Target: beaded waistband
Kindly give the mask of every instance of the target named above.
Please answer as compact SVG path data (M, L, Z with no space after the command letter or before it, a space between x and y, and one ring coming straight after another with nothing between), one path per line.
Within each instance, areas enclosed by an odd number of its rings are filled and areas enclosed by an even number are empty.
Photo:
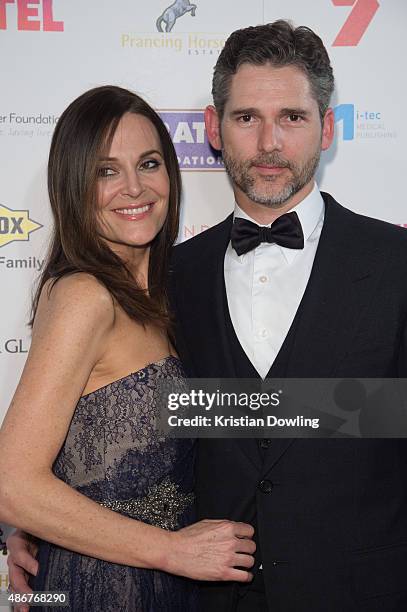
M142 497L132 499L107 501L99 502L101 506L131 517L168 530L176 530L179 526L179 518L186 509L194 503L194 494L179 492L179 485L166 478L161 482L150 487L147 494Z

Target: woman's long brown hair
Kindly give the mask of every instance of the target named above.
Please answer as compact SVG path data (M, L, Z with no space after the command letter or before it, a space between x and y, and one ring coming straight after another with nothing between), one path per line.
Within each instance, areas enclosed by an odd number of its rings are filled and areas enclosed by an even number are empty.
M50 291L55 282L65 275L80 272L92 274L106 287L117 302L130 317L143 325L150 322L167 327L169 323L166 292L167 275L171 248L178 234L181 185L179 166L173 144L164 123L155 111L141 98L128 90L114 86L102 86L88 91L72 102L62 114L57 124L51 143L48 167L48 190L54 221L54 227L46 262L33 299L31 325L34 319L40 295L45 283L51 278ZM165 223L151 245L148 276L148 293L137 284L124 263L106 244L99 236L97 221L98 213L96 190L99 157L108 149L118 124L123 115L129 112L140 115L148 119L157 130L170 183L169 206Z

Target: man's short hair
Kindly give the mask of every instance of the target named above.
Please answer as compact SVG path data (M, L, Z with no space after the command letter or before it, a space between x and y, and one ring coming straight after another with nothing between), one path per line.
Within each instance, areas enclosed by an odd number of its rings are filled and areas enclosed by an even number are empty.
M318 104L320 116L322 120L329 105L334 86L334 77L328 54L321 39L310 28L303 26L295 28L288 21L279 20L272 23L244 28L233 32L228 38L215 66L212 85L212 93L215 107L220 118L223 117L224 109L229 96L232 78L242 64L263 65L269 63L274 67L295 66L304 72L310 84L312 94Z

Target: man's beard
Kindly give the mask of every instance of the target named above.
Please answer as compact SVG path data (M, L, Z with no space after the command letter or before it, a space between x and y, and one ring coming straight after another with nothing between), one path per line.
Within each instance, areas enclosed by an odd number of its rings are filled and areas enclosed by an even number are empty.
M321 151L320 149L301 166L285 159L278 152L264 153L253 158L247 161L239 161L231 157L224 148L222 152L225 168L232 182L254 202L267 207L278 209L303 188L312 179L316 172L319 163ZM265 182L272 184L282 179L282 175L263 175L257 178L257 181L261 180L263 183L263 187L256 186L256 180L249 172L252 167L258 165L262 165L286 168L291 172L291 177L285 179L285 183L277 192L271 193L267 193Z

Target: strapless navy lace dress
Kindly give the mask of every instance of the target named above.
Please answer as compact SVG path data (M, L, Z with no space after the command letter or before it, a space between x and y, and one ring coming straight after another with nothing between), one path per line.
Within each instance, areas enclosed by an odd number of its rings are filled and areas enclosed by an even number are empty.
M54 465L56 476L91 499L121 514L167 529L175 530L194 522L193 488L194 442L186 439L171 439L159 434L156 429L158 380L164 378L182 378L184 374L179 360L171 355L138 371L82 397L76 407L66 439ZM46 542L41 542L37 556L40 566L39 575L30 583L34 591L69 591L70 605L65 610L76 612L195 612L198 608L196 587L193 581L159 571L135 568L103 561L67 550Z

